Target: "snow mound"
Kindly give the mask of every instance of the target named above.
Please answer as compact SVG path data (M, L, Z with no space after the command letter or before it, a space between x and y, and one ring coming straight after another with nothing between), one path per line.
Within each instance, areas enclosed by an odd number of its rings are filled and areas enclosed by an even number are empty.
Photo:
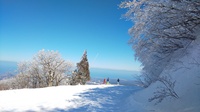
M188 50L187 55L183 57L180 61L182 63L177 63L175 66L176 70L168 71L168 73L172 78L172 79L176 81L175 90L179 96L179 99L169 98L169 97L165 99L160 103L158 105L154 105L155 102L148 102L149 98L153 97L153 92L155 92L157 88L162 84L158 82L157 82L149 86L149 87L138 92L129 97L126 102L126 106L130 109L126 112L200 112L200 43L200 37L199 39L195 41L189 46L187 50ZM138 108L133 108L135 107L140 107Z

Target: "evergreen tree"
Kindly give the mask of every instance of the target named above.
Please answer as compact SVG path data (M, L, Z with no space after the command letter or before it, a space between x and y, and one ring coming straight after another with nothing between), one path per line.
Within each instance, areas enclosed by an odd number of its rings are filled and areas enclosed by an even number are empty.
M87 57L87 51L84 51L84 53L80 62L78 63L77 64L77 68L72 75L72 80L71 84L74 85L79 84L83 84L83 85L88 81L90 80L90 76L89 65Z

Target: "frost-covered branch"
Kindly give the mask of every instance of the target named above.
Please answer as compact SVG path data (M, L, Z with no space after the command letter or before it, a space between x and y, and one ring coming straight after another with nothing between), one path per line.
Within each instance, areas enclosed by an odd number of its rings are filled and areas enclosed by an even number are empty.
M164 86L158 87L156 92L154 92L154 96L151 98L149 98L149 102L156 100L157 100L155 104L157 104L163 101L165 98L170 97L178 99L179 97L177 93L176 93L174 89L176 81L172 81L169 77L165 76L163 76L159 78L158 81L162 83L161 84Z
M196 40L197 36L195 34L200 25L200 1L196 0L133 0L129 1L121 2L120 7L128 9L127 13L123 16L134 23L133 27L129 29L129 33L131 36L129 42L132 46L133 50L135 51L135 55L136 59L140 61L144 67L143 68L144 73L148 74L149 77L154 78L153 80L157 80L156 78L159 77L163 70L173 63L175 62L173 61L182 57L186 54L186 50L191 43Z
M51 86L57 86L61 84L67 80L66 77L67 79L66 74L67 76L70 71L71 73L72 63L70 62L68 62L61 58L60 54L57 52L53 51L49 51L41 50L35 56L32 61L28 62L22 62L18 64L18 69L19 73L15 78L14 84L16 87L17 88L37 88Z

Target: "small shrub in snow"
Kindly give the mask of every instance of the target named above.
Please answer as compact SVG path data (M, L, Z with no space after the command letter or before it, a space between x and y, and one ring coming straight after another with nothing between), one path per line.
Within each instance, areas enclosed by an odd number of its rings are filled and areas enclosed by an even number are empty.
M178 99L179 97L177 93L176 93L174 89L176 81L172 81L171 78L170 78L166 76L161 76L163 77L158 78L158 81L162 83L161 84L164 86L158 87L156 92L154 92L154 96L151 98L149 98L149 102L156 100L157 100L155 104L157 104L163 101L165 98L170 97Z

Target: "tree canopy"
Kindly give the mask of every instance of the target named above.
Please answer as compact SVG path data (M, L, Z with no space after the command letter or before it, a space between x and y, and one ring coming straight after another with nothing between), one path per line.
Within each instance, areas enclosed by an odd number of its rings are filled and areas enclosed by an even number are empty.
M163 71L165 69L169 66L173 65L174 60L180 58L186 54L186 50L190 43L197 39L196 30L199 29L200 19L200 1L196 0L133 0L129 1L121 2L120 7L128 9L127 13L123 16L134 23L133 27L129 29L129 34L132 36L129 42L132 46L133 50L135 51L135 55L136 59L142 63L143 69L142 73L145 77L144 79L147 84L148 85L157 80L159 76Z

